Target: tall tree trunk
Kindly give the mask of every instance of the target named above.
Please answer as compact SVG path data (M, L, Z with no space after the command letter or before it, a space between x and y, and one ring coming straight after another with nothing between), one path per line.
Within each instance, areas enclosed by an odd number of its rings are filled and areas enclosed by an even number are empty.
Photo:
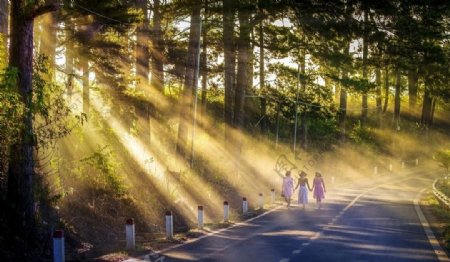
M303 109L301 113L301 135L302 133L301 141L301 145L304 150L307 150L307 131L308 133L307 126L307 112L308 108L304 105L303 104ZM306 51L307 50L303 49L299 52L301 52L300 63L300 71L302 76L306 76ZM306 87L306 81L305 77L302 77L300 81L302 93L306 92L307 85Z
M88 24L80 27L79 31L82 41L82 45L79 46L80 50L79 51L79 66L82 70L82 74L81 79L82 77L83 95L83 113L89 116L90 106L90 97L89 74L90 70L89 65L89 61L88 57L90 56L90 52L89 47L92 40L94 36L94 32L101 26L98 24Z
M381 88L382 90L381 81L381 71L380 67L377 67L375 72L376 82L376 102L377 112L379 116L379 118L382 112L382 95Z
M434 121L434 115L436 107L437 101L437 100L438 99L434 98L433 97L432 102L430 117L430 126L432 126Z
M147 95L150 95L149 80L149 63L150 59L149 44L149 36L150 32L149 27L148 11L147 0L138 0L136 3L137 7L141 10L144 16L142 23L138 25L137 29L136 48L136 71L138 82L137 89ZM149 107L148 102L137 106L137 116L138 114L137 126L138 132L143 135L142 139L145 145L149 145L151 142L150 118Z
M90 104L90 96L89 75L89 62L86 55L85 56L81 56L79 59L80 67L82 71L82 88L83 96L82 94L83 100L83 113L89 116Z
M23 125L20 131L20 140L11 146L10 151L10 158L8 168L7 197L7 215L9 231L12 239L20 238L29 241L34 232L35 216L33 191L34 161L33 156L34 136L32 111L31 113L33 90L32 86L33 58L33 26L35 18L47 12L56 10L56 6L38 5L28 3L22 0L11 0L11 30L9 60L9 66L16 68L18 70L17 89L21 97L21 101L25 106L25 111L21 119Z
M418 90L417 85L418 78L416 77L418 76L417 71L416 69L410 69L408 72L408 84L409 104L409 108L412 113L415 113L416 104L417 102L417 94Z
M153 47L151 50L151 86L157 90L161 93L165 92L164 91L164 82L165 84L164 75L164 45L162 33L161 23L162 17L160 4L160 0L155 0L154 3L153 16L152 39L152 43Z
M185 71L184 87L182 97L182 101L179 114L180 119L178 131L178 138L176 150L182 156L187 157L186 152L188 132L188 126L193 114L193 97L197 83L195 83L197 66L197 57L200 51L199 47L201 32L201 2L197 2L193 7L191 19L189 42L187 57L186 72Z
M340 136L342 140L345 140L346 133L346 129L347 107L347 87L345 86L341 86L340 90L340 94L339 115L339 122ZM350 54L350 40L349 40L345 42L344 47L344 52L343 50L344 55L348 57ZM341 77L343 80L347 79L348 75L348 67L344 66L341 72Z
M265 53L264 46L264 21L263 19L260 23L259 30L259 44L260 48L259 59L259 83L260 89L264 95L265 87L265 61L264 57ZM262 97L261 98L261 121L260 126L261 130L261 134L266 134L267 132L267 100L264 96Z
M385 69L384 88L384 101L383 112L384 114L387 110L389 97L389 70L387 65L386 64Z
M433 99L431 96L429 88L430 88L430 84L427 76L426 75L425 80L425 89L423 99L422 109L421 124L425 126L426 127L430 127L431 125L432 105Z
M401 99L400 101L401 87L401 76L400 71L397 67L396 72L396 76L395 95L394 116L394 120L396 125L398 126L398 122L400 118L400 105Z
M363 72L362 73L363 78L366 82L368 80L367 75L367 67L368 45L367 27L368 17L368 13L366 10L364 13L364 26L363 47L362 68ZM365 88L362 95L361 122L362 124L366 122L367 121L368 107L368 95L367 97L368 90Z
M203 115L206 111L206 107L207 85L208 77L207 79L208 73L207 44L208 16L208 5L207 1L205 1L204 8L204 18L202 34L202 40L203 44L202 49L201 64L202 68L202 82L201 103L201 111Z
M58 18L57 13L50 13L43 16L43 30L41 40L40 49L40 53L44 54L47 56L50 67L49 72L52 77L51 81L55 79L56 54L57 40L57 34Z
M233 106L234 88L236 72L235 70L236 66L236 57L234 45L234 29L235 11L234 0L223 0L223 32L224 54L224 74L225 96L224 101L224 115L226 127L225 128L225 141L229 140L230 136L229 128L233 127Z
M238 13L239 23L240 24L239 31L239 37L237 42L238 54L238 66L235 98L234 117L234 127L238 129L243 128L244 119L244 115L245 93L248 88L249 81L248 80L249 67L250 35L249 15L248 10L240 9Z
M73 41L69 40L72 36L67 33L66 32L66 37L65 42L66 40L65 55L65 62L66 78L66 86L67 92L69 99L72 98L73 93L74 73L75 75L74 68L74 54L73 49L74 51L74 45Z

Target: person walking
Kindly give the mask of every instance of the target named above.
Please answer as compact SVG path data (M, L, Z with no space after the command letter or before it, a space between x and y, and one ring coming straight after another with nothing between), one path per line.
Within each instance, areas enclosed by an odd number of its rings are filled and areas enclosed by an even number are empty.
M308 178L306 176L308 175L303 171L301 171L299 175L300 175L300 179L299 177L297 185L294 190L294 191L298 188L300 187L298 195L298 202L299 206L301 204L303 205L303 209L305 209L305 207L308 202L308 192L312 190L309 184Z
M317 172L315 173L315 177L313 181L313 185L312 189L313 193L313 196L316 200L317 205L316 209L321 209L322 205L322 201L325 197L325 194L326 190L324 181L322 177L321 173Z
M294 184L293 180L291 176L291 172L289 171L287 171L285 177L283 178L282 189L282 195L285 199L288 209L290 206L291 198L293 194L294 188Z

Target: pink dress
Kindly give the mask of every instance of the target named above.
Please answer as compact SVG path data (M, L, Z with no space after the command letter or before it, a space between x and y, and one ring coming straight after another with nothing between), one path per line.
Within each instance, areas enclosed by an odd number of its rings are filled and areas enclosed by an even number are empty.
M323 179L321 178L314 178L313 185L314 189L313 193L313 197L317 200L319 200L319 201L325 198L323 183Z
M294 184L292 177L284 177L283 180L282 191L283 189L283 195L288 198L292 197L293 194Z

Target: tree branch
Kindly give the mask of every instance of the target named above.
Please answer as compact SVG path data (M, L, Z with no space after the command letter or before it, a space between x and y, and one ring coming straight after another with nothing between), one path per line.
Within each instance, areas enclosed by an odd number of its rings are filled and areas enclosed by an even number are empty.
M48 4L44 4L38 5L34 8L32 9L28 15L29 18L32 19L36 18L47 13L57 11L59 7L56 3L50 3Z

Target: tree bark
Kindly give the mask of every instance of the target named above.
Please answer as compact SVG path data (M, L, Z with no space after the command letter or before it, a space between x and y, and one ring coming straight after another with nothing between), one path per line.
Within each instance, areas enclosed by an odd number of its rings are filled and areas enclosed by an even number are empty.
M259 47L260 51L259 56L259 82L260 90L261 90L263 94L265 90L265 61L264 57L265 53L264 44L264 22L263 19L260 23L259 30ZM261 134L266 134L267 132L267 101L265 97L261 97L261 121L260 126Z
M49 72L52 78L51 80L55 80L56 53L57 41L57 34L58 18L57 13L50 13L43 16L43 27L44 29L42 33L40 48L40 53L47 55L49 66L50 64Z
M364 26L363 47L362 68L363 72L362 73L363 78L366 82L368 80L367 75L367 66L368 46L368 42L367 29L368 13L366 10L364 13ZM368 91L366 88L363 90L362 99L361 118L361 122L362 124L366 122L367 121L368 107L368 97L367 95Z
M151 60L151 78L150 82L152 87L159 91L160 93L164 93L164 82L165 84L164 75L164 43L162 34L161 21L162 17L160 4L160 0L155 0L153 8L153 21L152 34L151 41L152 39Z
M207 26L208 20L208 5L207 0L204 5L204 13L205 11L204 20L202 34L202 40L203 44L202 49L201 63L202 69L202 82L201 103L201 111L203 115L206 111L206 103L208 76L208 69L207 42L207 30L208 24Z
M90 96L89 75L89 62L86 56L81 56L79 61L80 65L79 65L82 71L82 78L83 96L82 94L83 100L83 113L89 116L90 104Z
M384 114L387 110L389 97L389 70L387 64L385 67L384 90L384 101L383 112Z
M301 145L304 150L307 150L307 112L308 108L304 105L303 104L303 109L301 113L301 132L302 136L301 137ZM303 76L305 76L306 72L306 51L307 50L303 49L299 52L301 52L300 63L300 71L302 75ZM301 90L304 94L306 91L307 86L306 82L306 79L303 77L300 81L301 86Z
M408 72L408 84L409 104L409 108L412 113L415 113L415 110L417 102L417 94L418 90L417 87L418 75L416 69L410 69Z
M239 25L239 37L237 42L238 54L238 69L237 76L235 100L234 114L234 127L238 129L243 129L244 119L245 93L248 88L249 67L250 35L249 14L247 10L242 9L238 11Z
M69 99L71 99L73 94L73 90L74 76L75 72L74 71L74 53L73 51L74 47L74 42L68 39L72 36L66 34L66 42L65 59L66 81L66 86L67 92Z
M347 106L347 87L345 86L341 86L340 90L340 94L339 115L339 122L340 136L342 140L344 140L346 135L346 128ZM350 54L350 40L348 40L344 42L344 48L343 52L345 56L349 56ZM348 69L345 65L341 72L341 79L347 79L348 75Z
M430 89L430 84L428 78L429 77L425 77L425 88L423 100L422 109L421 124L425 126L426 127L430 127L431 125L432 107L433 99L430 92L429 87Z
M50 11L56 10L56 6L42 6L34 4L28 4L22 0L11 0L11 33L9 51L9 66L18 69L18 75L17 84L21 100L25 106L25 111L20 121L23 123L20 133L20 141L12 145L10 149L10 159L8 167L7 198L7 215L9 231L13 241L19 237L27 241L32 240L28 238L34 234L35 219L35 215L33 191L34 161L33 156L34 138L32 110L31 112L33 91L32 85L33 59L33 31L34 19L38 16Z
M381 71L380 67L377 67L375 72L376 78L376 102L377 112L379 116L382 112L382 97L381 88L382 90L381 81Z
M400 101L401 87L401 77L400 70L398 69L396 69L396 76L395 95L394 116L395 123L398 125L398 122L400 118L400 105L401 99Z
M230 134L229 130L233 125L233 104L234 90L236 71L235 72L236 64L236 57L234 45L234 29L235 11L234 0L223 0L223 32L224 54L224 83L225 87L224 116L226 125L225 130L225 141L229 140Z
M201 19L200 15L201 11L201 2L197 2L193 7L191 19L189 42L187 57L186 72L185 71L184 87L182 97L182 101L179 114L180 122L179 120L178 135L178 139L176 149L177 153L186 158L186 152L188 132L188 125L192 119L193 107L193 96L196 91L195 75L197 68L197 58L199 51L200 53L199 47L201 32Z
M142 92L146 95L150 95L149 80L150 65L149 38L150 31L149 26L148 11L147 0L139 0L136 2L137 8L141 10L144 16L142 23L138 25L137 29L136 48L136 71L138 82L137 90ZM137 129L145 145L150 145L151 141L150 117L149 106L147 102L145 102L138 106L136 112L138 116L137 123Z

